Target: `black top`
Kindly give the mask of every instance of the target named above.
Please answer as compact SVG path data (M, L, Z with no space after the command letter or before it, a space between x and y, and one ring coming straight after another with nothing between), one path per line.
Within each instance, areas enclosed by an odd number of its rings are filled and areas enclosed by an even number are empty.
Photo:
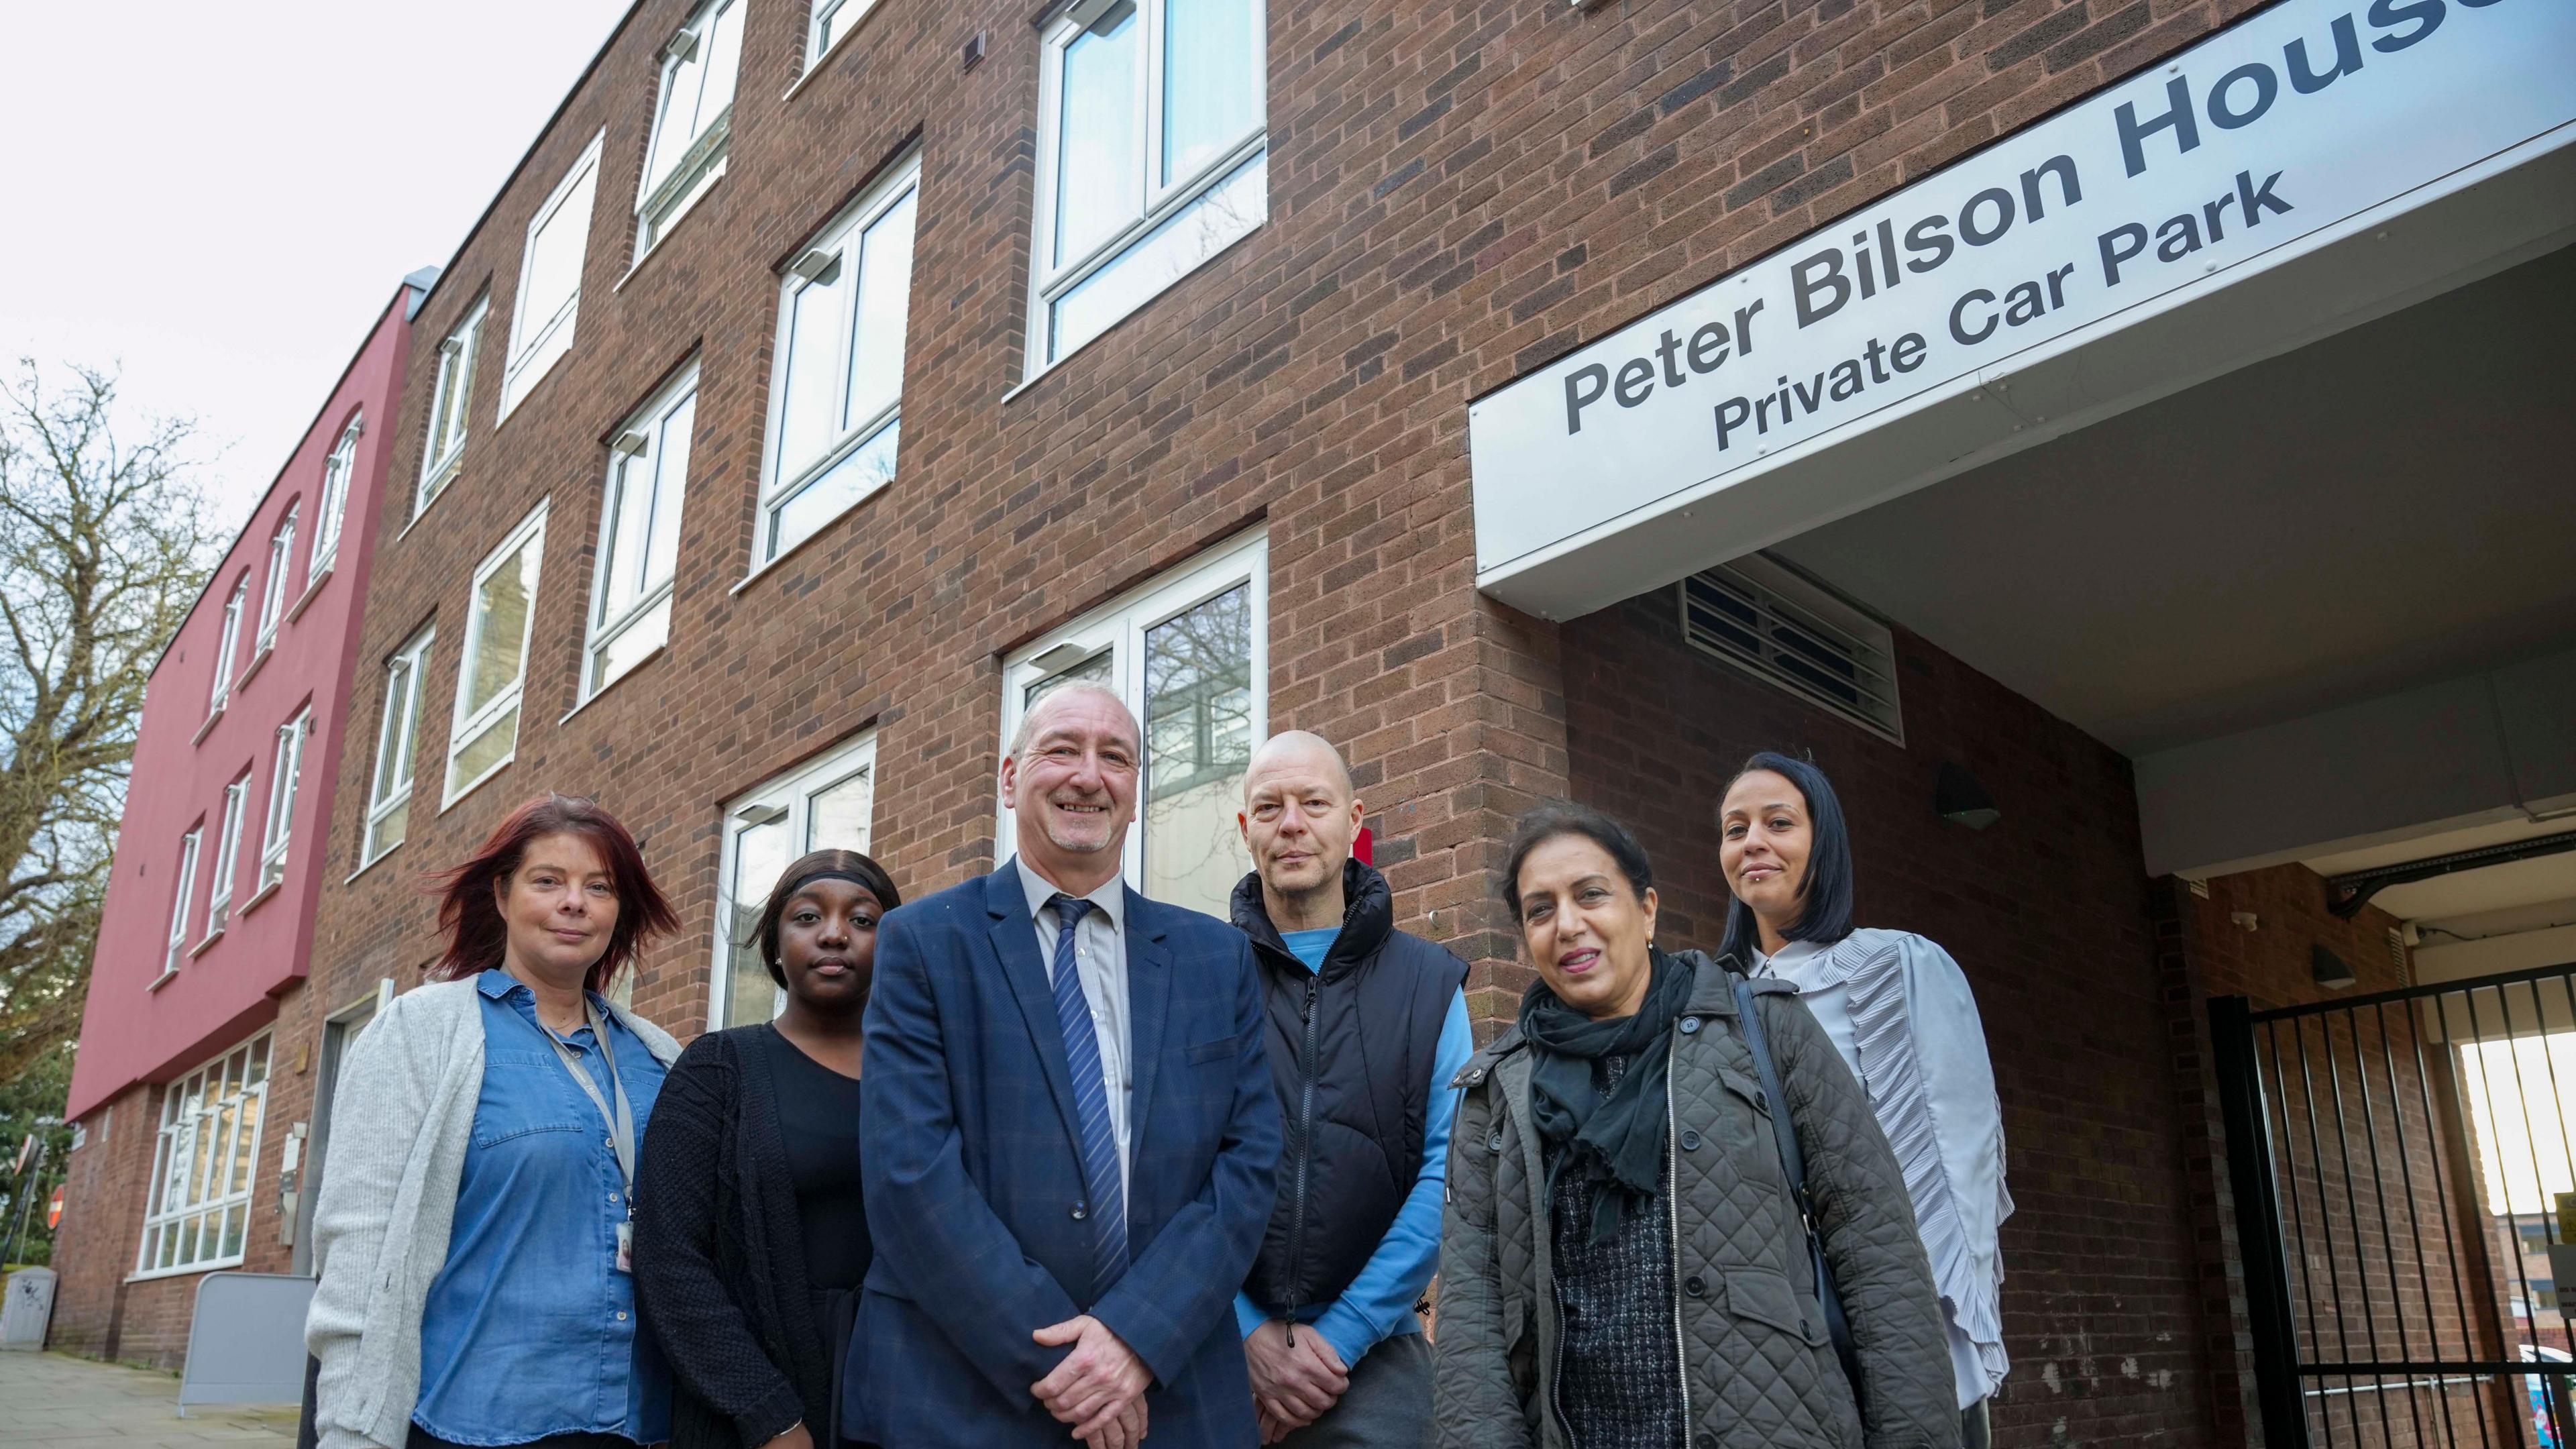
M1608 1243L1593 1243L1591 1199L1574 1177L1558 1182L1551 1199L1550 1228L1561 1323L1557 1404L1572 1442L1588 1449L1677 1449L1683 1442L1681 1367L1672 1282L1671 1165L1668 1146L1656 1198L1649 1211L1628 1213ZM1595 1089L1606 1097L1630 1062L1626 1056L1607 1056L1592 1062Z
M1430 1101L1447 1086L1431 1082L1440 1036L1465 975L1464 963L1438 944L1395 930L1390 888L1381 873L1353 858L1344 864L1345 917L1318 971L1296 959L1269 918L1258 873L1245 876L1231 898L1231 919L1252 941L1264 984L1267 1047L1284 1128L1277 1200L1244 1292L1267 1313L1285 1315L1339 1298L1365 1266L1405 1205L1421 1168Z
M808 1287L820 1290L857 1290L873 1257L861 1187L859 1143L860 1082L817 1062L773 1027L762 1028L747 1044L767 1054L779 1092L777 1121L797 1204Z

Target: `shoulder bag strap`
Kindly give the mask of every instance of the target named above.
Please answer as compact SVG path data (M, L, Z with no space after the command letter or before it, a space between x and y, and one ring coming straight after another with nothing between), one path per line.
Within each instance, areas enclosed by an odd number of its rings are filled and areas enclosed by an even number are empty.
M1751 979L1738 975L1733 985L1742 1034L1753 1058L1762 1089L1773 1109L1769 1114L1779 1154L1803 1228L1815 1280L1815 1288L1834 1348L1858 1399L1862 1383L1859 1359L1842 1302L1825 1256L1790 1109L1756 1006Z

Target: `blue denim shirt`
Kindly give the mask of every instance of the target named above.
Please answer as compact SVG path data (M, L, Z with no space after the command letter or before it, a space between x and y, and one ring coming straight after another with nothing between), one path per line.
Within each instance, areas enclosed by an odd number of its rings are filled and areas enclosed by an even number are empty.
M629 1210L605 1119L547 1043L529 987L496 968L478 977L486 1065L444 1265L429 1291L422 1319L421 1387L412 1422L434 1436L466 1445L512 1445L567 1432L612 1433L649 1443L667 1437L667 1409L635 1370L636 1324L632 1277L615 1266L615 1232ZM640 1039L616 1021L599 1006L640 1139L666 1072ZM592 1032L586 1025L566 1038L606 1100L615 1099Z
M1407 1200L1373 1254L1343 1293L1328 1305L1309 1305L1299 1318L1314 1325L1349 1368L1355 1366L1370 1349L1388 1338L1422 1332L1421 1320L1412 1310L1436 1268L1442 1223L1448 1146L1461 1093L1444 1089L1474 1054L1474 1038L1462 992L1452 998L1435 1051L1425 1128L1423 1161ZM1285 946L1312 972L1319 973L1339 928L1282 933ZM1238 1328L1247 1339L1268 1316L1247 1294L1237 1293Z

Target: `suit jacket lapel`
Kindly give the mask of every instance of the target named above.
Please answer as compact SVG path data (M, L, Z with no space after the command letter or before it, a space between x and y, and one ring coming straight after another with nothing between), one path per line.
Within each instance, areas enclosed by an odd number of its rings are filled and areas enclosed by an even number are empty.
M1079 1162L1081 1155L1081 1136L1061 1022L1057 1014L1047 965L1036 948L1036 927L1026 902L1016 865L1007 862L987 879L987 909L993 919L988 930L1002 971L1023 1014L1043 1074Z
M1124 893L1127 916L1126 949L1131 1044L1130 1155L1140 1152L1163 1047L1173 974L1171 955L1165 946L1154 906L1130 888Z

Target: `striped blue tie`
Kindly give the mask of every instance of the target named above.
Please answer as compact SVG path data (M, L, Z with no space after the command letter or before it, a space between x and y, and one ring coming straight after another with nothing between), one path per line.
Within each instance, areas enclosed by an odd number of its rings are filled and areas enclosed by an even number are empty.
M1076 1100L1089 1211L1095 1227L1095 1297L1116 1282L1129 1265L1122 1168L1109 1114L1105 1073L1091 1014L1074 958L1077 926L1094 903L1058 894L1051 899L1060 923L1051 966L1053 992Z

